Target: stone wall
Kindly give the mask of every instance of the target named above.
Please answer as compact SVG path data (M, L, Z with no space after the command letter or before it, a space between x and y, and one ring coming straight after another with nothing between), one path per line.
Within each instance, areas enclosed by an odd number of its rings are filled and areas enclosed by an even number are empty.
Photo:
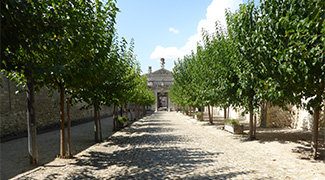
M301 108L297 108L296 106L292 106L288 105L288 112L276 106L271 106L268 102L265 107L266 108L261 108L259 112L261 112L257 116L257 123L259 127L262 123L263 119L265 121L264 126L267 127L273 127L278 128L285 127L310 131L312 130L313 122L313 116L307 111ZM242 115L243 110L241 109L230 108L230 113L229 118L236 119L244 120L248 122L249 120L249 114ZM325 109L323 106L320 116L320 124L319 122L320 131L325 133ZM219 115L223 115L223 109L219 109Z
M308 131L312 130L313 124L313 116L307 111L301 108L297 108L296 106L292 106L288 105L288 111L285 111L278 107L276 107L268 105L267 114L267 127L288 127L297 129L308 130ZM319 126L322 131L324 131L325 129L325 109L323 108L320 114L320 121Z
M1 104L0 109L0 136L3 137L9 135L13 135L25 132L27 131L26 113L27 105L26 92L16 93L21 90L21 88L1 74L0 75L0 100ZM45 87L41 91L35 94L35 101L37 125L37 129L43 129L47 127L55 126L59 125L60 118L59 111L60 106L59 93L55 92L49 94L49 92ZM71 121L78 121L93 118L93 108L80 110L80 108L84 105L80 103L76 105L71 107L70 112ZM111 116L114 108L105 106L106 107L102 107L101 116Z

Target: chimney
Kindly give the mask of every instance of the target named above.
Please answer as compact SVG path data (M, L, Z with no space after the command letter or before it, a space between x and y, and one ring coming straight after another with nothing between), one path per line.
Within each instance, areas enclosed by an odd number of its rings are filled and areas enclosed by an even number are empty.
M152 72L152 67L150 65L148 68L148 73L151 74Z

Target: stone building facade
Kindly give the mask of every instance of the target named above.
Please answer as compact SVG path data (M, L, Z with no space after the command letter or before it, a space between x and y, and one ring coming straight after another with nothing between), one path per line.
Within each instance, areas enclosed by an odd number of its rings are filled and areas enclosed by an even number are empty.
M165 110L169 111L174 110L174 105L170 102L169 95L169 88L172 84L174 80L174 79L170 71L164 68L165 61L164 58L161 58L161 69L160 69L156 71L152 72L152 68L153 67L149 66L147 75L146 73L147 79L147 88L152 90L156 98L156 102L151 108L156 111L161 110Z
M22 89L3 75L1 73L0 76L0 137L19 134L27 131L27 116L26 112L27 108L27 103L26 92L17 93L22 90ZM36 111L37 129L42 129L54 126L58 126L60 122L60 104L59 93L56 91L50 93L46 88L42 88L40 92L35 93L35 103ZM80 121L93 118L94 114L92 109L87 109L79 110L84 104L79 103L71 107L70 112L71 122ZM103 106L101 112L101 116L110 116L112 113L112 107Z

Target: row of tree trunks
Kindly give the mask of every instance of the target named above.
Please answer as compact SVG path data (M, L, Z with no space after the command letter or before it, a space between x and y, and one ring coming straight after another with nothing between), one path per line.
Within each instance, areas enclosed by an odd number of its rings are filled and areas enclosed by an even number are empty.
M319 125L320 113L319 106L321 105L317 105L317 106L313 108L313 117L314 121L313 126L312 145L312 157L315 159L319 158L318 157L318 149L319 129ZM257 119L256 115L254 115L254 110L252 105L253 101L250 101L250 105L249 106L251 107L249 111L249 132L248 139L252 140L256 139ZM210 110L210 106L208 103L208 107L209 123L213 125L213 107L211 113ZM192 113L192 107L184 106L181 109L186 111L185 114L187 115L191 115ZM227 111L227 108L224 108L224 119L230 118L229 117L229 111L230 113L229 106ZM204 106L201 106L201 111L202 115L201 117L201 121L203 121ZM262 114L264 118L263 126L266 126L266 114ZM264 103L265 109L267 106L267 102Z
M60 91L60 156L58 157L65 158L72 158L73 156L72 152L71 137L71 127L70 108L70 100L71 102L69 95L66 99L67 107L67 141L66 143L65 134L65 110L64 112L65 106L64 108L65 100L64 102L65 96L65 91L64 84L62 83L58 83ZM67 145L68 154L66 154L66 147Z

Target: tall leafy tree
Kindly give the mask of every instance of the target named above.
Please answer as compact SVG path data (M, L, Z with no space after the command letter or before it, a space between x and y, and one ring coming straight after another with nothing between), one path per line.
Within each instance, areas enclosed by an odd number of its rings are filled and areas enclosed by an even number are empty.
M1 3L1 70L13 79L17 81L18 84L21 84L26 91L27 97L27 118L28 140L28 148L30 163L35 165L38 164L38 156L36 134L37 134L36 129L35 107L34 100L34 91L39 88L41 83L38 79L40 72L41 58L44 58L43 40L47 33L50 27L45 23L42 20L39 13L49 11L43 7L47 6L47 2L41 1L42 2L22 1L5 1Z
M269 74L269 78L265 83L265 88L267 93L266 97L273 103L282 106L282 107L289 103L294 104L307 110L314 116L312 144L312 156L317 159L319 119L321 109L324 105L325 89L325 74L324 45L324 34L325 30L324 23L324 2L311 0L302 1L292 0L287 1L271 0L261 2L261 21L262 25L260 31L260 38L263 45L259 52L266 58L265 65L266 72Z
M254 114L254 110L258 107L261 97L257 94L260 84L262 78L263 80L263 74L260 68L261 64L260 61L260 57L256 50L258 47L258 43L256 42L258 25L259 25L258 18L259 13L257 7L255 7L254 3L255 2L251 1L246 4L241 4L238 11L233 14L229 13L227 14L227 18L228 30L230 31L229 36L233 42L235 49L234 56L236 65L236 73L238 77L239 86L237 92L237 93L240 98L237 104L243 107L248 111L250 115L249 122L249 139L255 139L255 128L253 118Z

